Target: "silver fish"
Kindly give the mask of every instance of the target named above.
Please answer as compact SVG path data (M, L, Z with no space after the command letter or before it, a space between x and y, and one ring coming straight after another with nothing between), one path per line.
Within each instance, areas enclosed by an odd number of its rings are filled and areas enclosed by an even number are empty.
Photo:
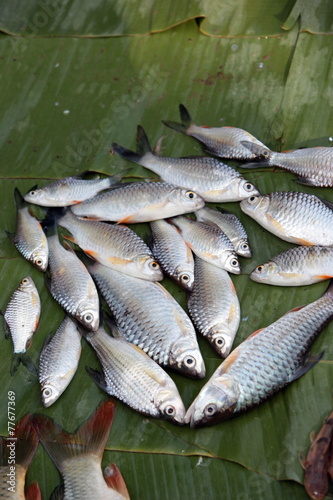
M175 384L168 374L140 348L128 342L122 337L111 337L103 328L99 328L96 333L84 334L85 338L93 347L103 367L103 375L89 368L88 372L96 383L108 394L117 398L138 412L148 416L159 418L163 417L179 424L184 424L185 408Z
M82 219L75 216L71 211L67 211L64 215L59 218L58 224L64 227L71 232L72 237L66 236L64 237L74 242L83 249L85 253L95 260L104 265L136 277L153 281L159 281L163 279L163 275L160 266L156 261L150 249L145 243L136 233L126 226Z
M274 192L267 195L257 196L253 196L240 202L241 210L254 219L263 227L283 240L301 245L333 246L333 215L332 204L313 195L301 192L296 192L288 191L286 192Z
M259 158L265 160L258 163L251 163L243 166L244 168L277 166L293 173L297 175L297 182L304 185L322 187L333 187L333 148L329 147L317 147L288 151L279 153L269 150L268 148L245 142L242 143L254 154Z
M103 476L101 465L103 455L108 439L115 411L115 404L111 401L103 402L94 414L72 434L66 432L50 418L44 415L34 415L31 420L33 425L37 432L41 443L61 474L64 482L64 500L129 500L129 496L125 482L119 470L114 464L110 464Z
M152 152L146 135L142 127L139 126L137 135L138 153L128 150L113 142L113 149L124 158L139 164L151 170L160 176L162 180L184 188L191 189L199 195L207 202L225 202L238 201L244 199L253 194L259 194L258 190L238 172L233 168L213 158L196 156L183 158L173 158L157 156Z
M244 227L236 215L219 207L215 210L204 206L203 208L195 212L196 219L202 222L215 224L225 233L232 243L237 254L241 256L250 258L252 256L252 252L246 231Z
M205 366L198 345L195 330L189 318L174 298L160 284L131 277L96 263L88 268L100 291L115 317L120 332L125 339L141 348L160 365L172 368L186 375L196 378L203 378L205 374Z
M207 339L218 354L224 358L229 354L240 323L240 306L235 287L227 271L216 267L196 257L195 262L195 279L192 292L188 296L187 303L191 319L199 332Z
M12 240L19 252L37 268L42 271L46 271L48 264L48 247L47 240L40 223L35 217L30 214L28 204L24 202L21 194L16 187L14 192L17 210L17 224L15 236L7 233Z
M0 491L2 500L23 500L27 499L40 500L42 499L39 487L36 482L31 483L28 488L25 488L25 481L27 472L38 446L38 436L30 421L31 416L29 413L22 417L11 429L9 438L0 437ZM14 399L8 399L8 403L15 402L15 396L13 391L8 391L9 398L14 397ZM12 409L11 415L15 414L15 406L7 406Z
M41 387L41 394L43 405L47 407L51 406L60 396L65 390L71 381L77 369L81 353L81 336L78 331L76 322L72 320L69 316L65 317L54 335L47 338L44 344L40 355L39 368L39 380Z
M153 220L165 218L180 214L192 212L204 206L204 201L200 196L191 190L183 189L167 183L161 182L134 182L126 184L122 187L115 188L102 193L93 198L70 208L75 215L92 219L118 222L123 223L148 222Z
M192 220L185 217L176 217L169 220L180 230L180 232L186 243L197 256L212 264L235 274L240 274L240 268L238 259L236 253L230 240L220 228L214 225Z
M203 143L207 152L223 158L229 158L243 160L248 160L256 158L256 154L250 151L249 148L243 145L242 141L246 141L252 144L266 148L264 144L248 132L242 129L228 126L220 127L216 127L198 126L194 124L189 113L183 104L179 104L179 110L182 124L171 121L162 121L166 126L192 137Z
M63 308L67 313L73 316L88 329L95 331L99 325L99 300L97 290L93 281L89 273L84 265L69 246L66 250L60 243L55 227L50 226L47 233L49 248L49 260L50 280L47 282L52 296Z
M250 278L254 281L271 285L288 286L299 286L313 284L333 277L333 247L309 246L299 246L283 252L275 256L265 263L260 265L250 274Z
M164 272L178 283L179 285L187 290L191 290L194 282L194 261L192 252L185 242L179 232L174 226L163 220L159 220L150 223L152 234L152 250L154 255L163 268Z
M12 295L4 313L5 327L5 334L8 339L9 334L12 339L14 350L13 362L11 368L12 374L16 371L21 361L29 369L34 372L35 370L29 357L25 355L26 351L31 345L33 336L38 327L41 311L41 304L38 292L33 280L30 276L26 276L21 281L18 287Z
M185 422L190 423L192 427L212 424L258 405L278 391L303 375L319 361L323 354L312 356L308 354L309 349L321 330L333 318L333 281L322 297L306 306L292 310L267 327L256 331L238 346L217 369L192 403L185 416Z
M119 180L119 176L112 176L101 179L86 179L83 177L87 176L88 172L85 172L77 176L63 178L50 183L39 189L35 185L24 197L25 201L42 206L51 207L62 207L76 204L94 196L101 191L110 188L113 184Z

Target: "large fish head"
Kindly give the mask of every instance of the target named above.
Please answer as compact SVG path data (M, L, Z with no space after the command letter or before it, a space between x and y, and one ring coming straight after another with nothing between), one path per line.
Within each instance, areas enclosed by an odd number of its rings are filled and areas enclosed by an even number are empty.
M160 414L165 418L179 424L184 424L184 420L186 411L182 400L175 385L172 383L169 387L165 386L158 390L155 396L155 404L159 410Z
M43 188L39 189L38 190L37 185L29 190L28 193L23 197L25 201L31 203L39 205L42 205L45 201L45 194Z
M179 285L184 289L187 291L191 291L193 287L194 281L194 265L185 268L184 265L181 265L176 268L175 272L175 276Z
M232 347L235 335L230 331L230 326L226 323L218 323L211 327L207 334L207 337L212 346L219 356L223 358L227 357Z
M185 423L189 423L191 427L198 427L207 425L211 425L231 417L237 404L239 392L237 384L231 375L225 374L215 377L215 373L201 390L187 411L185 417Z
M181 207L184 213L187 213L195 211L201 208L205 205L205 201L195 192L191 190L178 188L175 188L169 192L168 200L172 203Z
M251 183L245 179L241 178L239 183L238 186L238 195L241 200L249 198L251 196L256 196L260 195L260 194L256 187Z
M80 306L77 311L76 316L78 320L84 327L91 331L95 331L98 329L100 320L99 315L99 308L95 306L90 303L85 302L80 304Z
M236 252L227 250L226 252L223 252L222 257L221 267L227 271L228 271L234 274L240 274L241 270L240 266Z
M21 281L19 285L18 290L21 292L29 293L37 291L34 283L31 277L29 276L25 276Z
M52 405L59 397L63 391L64 389L61 390L61 386L60 388L58 383L57 385L57 380L52 381L50 380L46 380L41 386L41 397L44 407L48 407Z
M44 272L45 272L48 266L48 252L44 251L41 249L34 251L31 256L30 260L35 267L40 270Z
M243 257L249 258L252 257L252 251L250 247L249 242L245 239L240 239L235 246L235 250L237 254Z
M253 281L261 283L268 283L273 277L278 279L279 275L279 271L277 266L275 262L268 262L266 263L258 266L251 272L250 277Z
M161 281L163 278L163 273L159 264L152 256L146 255L139 255L136 260L136 264L139 275L144 279L151 281Z
M205 377L206 371L203 359L198 346L194 346L192 340L189 346L189 339L183 337L173 344L172 349L172 354L169 360L169 366L174 369L192 378L200 379Z
M240 202L240 206L243 212L252 217L256 218L262 214L266 213L269 204L269 200L268 196L264 195L252 195L246 199L245 199Z

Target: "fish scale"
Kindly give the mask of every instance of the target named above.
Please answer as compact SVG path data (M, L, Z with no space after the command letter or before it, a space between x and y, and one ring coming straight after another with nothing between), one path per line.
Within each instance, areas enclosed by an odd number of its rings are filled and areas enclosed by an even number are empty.
M168 366L190 376L201 378L205 375L204 363L198 345L194 328L189 318L174 298L160 284L131 277L96 263L89 270L99 289L115 317L121 334L129 341L139 346L157 362L163 366Z
M324 295L317 300L302 308L298 308L289 312L267 327L257 331L240 344L218 368L203 388L188 410L185 421L193 426L215 423L252 407L264 401L270 396L304 374L309 369L320 359L321 355L311 360L307 358L308 350L319 333L333 317L333 283L331 283Z
M286 241L303 245L333 246L333 210L328 206L329 202L325 202L316 196L301 192L285 191L287 192L274 192L267 195L259 196L254 196L240 203L241 208L245 213L253 218L266 229L282 239Z

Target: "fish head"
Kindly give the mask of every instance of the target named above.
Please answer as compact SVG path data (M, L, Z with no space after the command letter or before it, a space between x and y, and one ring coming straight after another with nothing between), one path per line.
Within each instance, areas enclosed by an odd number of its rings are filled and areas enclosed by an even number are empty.
M100 320L99 315L99 308L94 306L90 303L84 302L86 303L81 303L76 313L76 317L84 327L91 331L95 331L98 329Z
M239 199L243 200L248 198L252 196L256 196L260 195L260 194L256 187L250 182L245 179L241 178L238 185L238 193Z
M167 385L163 387L158 390L155 396L154 401L161 415L165 418L181 425L184 424L184 420L186 411L183 403L176 387L172 384L169 388Z
M152 256L148 255L139 255L137 259L136 258L136 263L138 271L144 280L145 279L151 281L161 281L163 278L163 273L159 264Z
M252 257L252 251L248 241L245 239L240 239L235 246L235 250L238 255L248 258Z
M181 207L184 213L192 212L197 210L201 208L205 205L205 201L195 192L191 190L187 189L178 188L174 188L174 189L170 191L168 198L169 201Z
M199 379L204 378L206 372L204 362L198 346L190 345L188 338L181 337L179 340L174 343L171 350L172 354L170 355L169 364L170 367L192 378Z
M212 346L219 356L226 358L230 352L232 347L235 335L230 332L230 329L226 323L218 323L211 327L207 334L207 337Z
M197 427L214 424L220 421L230 418L234 413L235 408L237 404L239 393L238 385L231 375L226 374L216 377L214 373L211 378L201 390L187 411L185 417L185 423L189 423L192 428Z
M45 272L48 266L48 253L44 251L41 249L34 251L33 253L30 259L30 260L35 267L40 270L44 272Z
M42 188L38 189L36 184L36 186L32 187L24 197L23 197L26 202L35 204L40 205L38 204L43 204L45 201L45 194L43 189Z
M190 267L186 267L186 269L183 265L181 266L177 266L176 270L175 271L175 279L176 277L178 283L181 287L187 291L191 291L193 287L194 281L194 266Z
M252 195L245 199L240 202L240 206L243 212L252 217L258 217L258 215L266 213L269 203L269 197L266 195L261 195Z
M56 381L52 383L49 379L43 383L41 387L41 397L44 407L48 407L52 405L59 397L63 391L60 388L56 382Z
M222 263L221 267L227 271L232 273L235 274L240 274L241 270L240 266L236 252L227 250L229 251L223 252Z
M279 276L279 272L278 267L275 262L267 262L267 263L260 265L258 265L250 275L251 279L256 282L263 283L269 282L272 277L277 277Z

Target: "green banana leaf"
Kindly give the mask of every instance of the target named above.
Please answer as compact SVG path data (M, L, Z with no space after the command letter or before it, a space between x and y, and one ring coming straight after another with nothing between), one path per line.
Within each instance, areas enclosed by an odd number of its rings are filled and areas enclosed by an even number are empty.
M197 124L215 126L229 125L244 128L275 150L314 146L331 146L333 138L331 112L333 99L330 85L332 74L331 11L326 1L310 2L291 1L187 2L105 2L68 0L61 2L0 2L0 69L3 76L0 99L1 194L3 213L0 222L1 310L5 310L11 295L26 274L33 277L41 297L42 318L29 353L36 366L46 336L57 329L64 314L48 292L43 276L22 258L5 232L15 232L16 212L13 193L16 186L23 194L33 186L90 169L107 174L122 173L127 180L157 177L151 172L110 153L112 141L134 150L137 124L144 127L153 147L163 135L162 154L177 157L202 153L202 148L195 140L166 128L161 119L179 121L178 104L185 104ZM121 469L132 499L200 499L204 498L253 499L308 498L303 486L304 478L300 458L310 446L310 433L319 429L332 408L333 358L332 328L329 324L313 345L313 353L325 352L322 360L307 374L257 408L226 422L202 429L175 426L168 422L145 418L118 402L115 418L103 460L103 467L112 461ZM69 387L54 405L46 409L41 404L38 380L22 366L11 377L12 344L1 335L0 435L8 436L7 391L15 391L17 421L27 412L47 414L70 433L83 423L107 396L89 378L85 366L100 368L97 358L88 344L82 339L83 351L78 370ZM242 259L242 276L232 276L241 304L241 323L235 342L235 347L254 331L273 322L290 309L314 301L326 290L327 283L285 289L251 282L248 275L259 263L292 246L269 233L242 212L237 202L222 205L237 214L247 229L253 252L253 259ZM316 189L295 184L293 175L286 172L259 169L242 173L263 193L281 190L307 191L333 201L331 189ZM181 393L185 406L189 405L221 361L203 338L198 338L208 371L204 381L196 381L170 373ZM38 480L45 500L60 481L58 472L40 445L28 472L27 482ZM162 283L186 309L186 296L166 278ZM146 224L136 224L133 229L144 238L149 231ZM43 24L44 15L51 6L58 11ZM241 163L228 162L242 171ZM43 210L35 208L36 215L43 217Z

